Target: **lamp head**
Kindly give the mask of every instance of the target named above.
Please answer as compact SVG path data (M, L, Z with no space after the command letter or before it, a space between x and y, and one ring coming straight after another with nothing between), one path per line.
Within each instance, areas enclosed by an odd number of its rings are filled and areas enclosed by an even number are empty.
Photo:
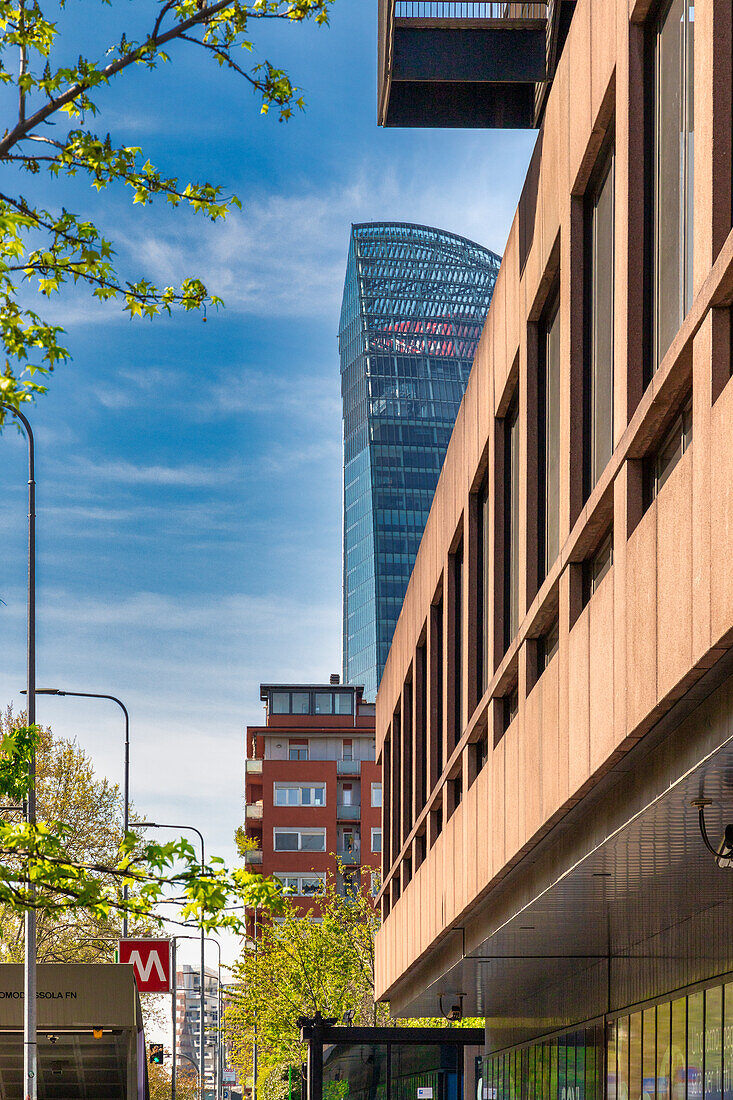
M37 695L42 695L65 696L66 692L60 689L42 688L36 688L34 694ZM27 690L23 689L19 693L26 696Z
M151 821L143 821L135 823L136 827L145 828L145 827L154 828L159 827L158 823Z

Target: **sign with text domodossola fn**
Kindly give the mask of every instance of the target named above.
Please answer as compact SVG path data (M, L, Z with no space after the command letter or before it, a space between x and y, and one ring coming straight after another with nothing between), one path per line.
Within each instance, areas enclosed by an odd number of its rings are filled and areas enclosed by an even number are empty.
M138 991L142 993L166 993L171 991L171 941L167 939L128 939L119 941L119 962L133 965L134 973Z

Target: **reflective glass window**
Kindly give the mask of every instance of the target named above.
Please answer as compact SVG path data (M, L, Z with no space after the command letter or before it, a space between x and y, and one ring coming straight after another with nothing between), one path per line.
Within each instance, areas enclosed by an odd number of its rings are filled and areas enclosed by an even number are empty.
M547 575L557 556L559 549L560 457L560 324L559 301L556 297L548 308L545 318L540 326L539 373L540 446L539 461L540 506L539 525L539 575L541 581Z
M705 991L705 1042L704 1065L705 1070L704 1087L704 1100L722 1100L722 1062L723 1040L723 987L716 987Z
M723 1035L723 1084L724 1100L733 1100L733 983L728 983L723 990L723 1002L724 1006L723 1015L724 1022Z
M329 714L333 713L333 694L329 692L328 693L314 692L314 714Z
M290 714L290 693L286 692L273 692L271 695L271 712L274 714Z
M617 1100L629 1100L629 1017L622 1017L617 1022L616 1050L617 1082Z
M671 1100L686 1100L687 1058L686 1044L687 1036L687 998L681 997L672 1002L671 1010L671 1043L670 1047L671 1061L670 1077L671 1091Z
M671 1033L671 1004L667 1002L657 1006L657 1100L669 1100L670 1096Z
M636 1012L630 1017L629 1034L629 1100L641 1100L642 1086L642 1016L640 1012Z
M688 1014L687 1029L687 1100L702 1100L704 1079L705 1031L705 1011L704 1007L705 997L703 990L689 996L687 1000L687 1010Z
M614 330L614 243L615 239L614 206L615 163L612 149L601 171L599 183L589 197L586 210L587 236L586 252L590 266L588 285L589 301L585 320L589 328L587 343L586 410L587 437L586 442L586 494L591 491L610 459L613 447Z
M656 1046L656 1008L651 1008L644 1011L642 1018L642 1100L655 1100L655 1068Z
M353 710L352 703L352 697L351 693L344 692L340 692L334 694L334 712L338 714L351 714Z
M291 695L291 713L296 714L306 714L310 713L310 692L293 692Z

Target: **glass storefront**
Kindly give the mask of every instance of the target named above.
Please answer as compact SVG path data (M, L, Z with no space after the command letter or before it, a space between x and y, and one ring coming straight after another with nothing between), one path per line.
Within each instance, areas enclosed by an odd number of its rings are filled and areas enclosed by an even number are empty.
M601 1021L485 1058L482 1064L482 1100L733 1100L733 981L682 995L649 1007L609 1017L605 1024Z

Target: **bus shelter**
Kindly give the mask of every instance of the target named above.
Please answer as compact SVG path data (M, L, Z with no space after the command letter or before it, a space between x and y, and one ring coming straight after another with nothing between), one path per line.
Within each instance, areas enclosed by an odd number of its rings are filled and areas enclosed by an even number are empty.
M312 1019L301 1019L301 1039L308 1044L307 1075L307 1100L464 1100L466 1065L474 1066L476 1048L482 1048L485 1040L484 1030L475 1028L375 1027L343 1027L317 1016Z

